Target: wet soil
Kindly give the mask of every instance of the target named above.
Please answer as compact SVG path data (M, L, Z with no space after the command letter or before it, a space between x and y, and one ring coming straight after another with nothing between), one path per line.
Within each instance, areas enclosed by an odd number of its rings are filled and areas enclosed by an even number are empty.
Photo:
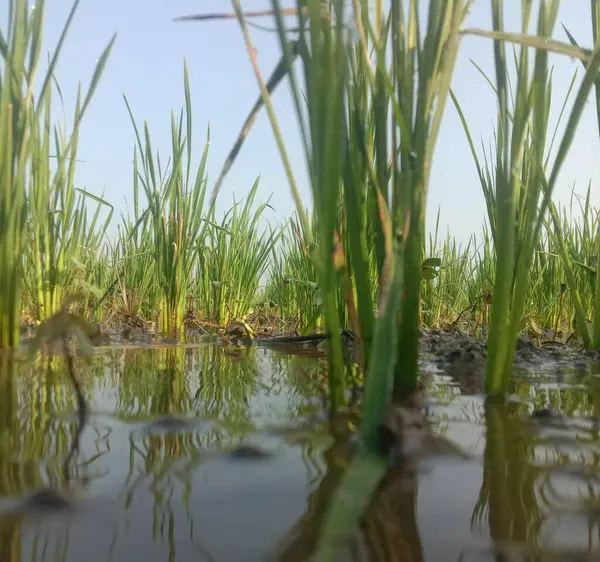
M452 331L429 331L423 330L421 334L421 368L426 371L441 372L459 381L463 392L478 393L483 391L483 383L487 353L487 340ZM519 336L513 364L514 371L522 376L542 373L553 374L560 378L565 375L574 373L583 374L600 371L600 350L592 351L586 350L576 343L572 344L543 340L539 343L533 341L527 336Z
M313 334L301 335L297 333L259 332L253 340L245 336L242 325L235 322L218 330L213 327L211 331L195 328L188 329L183 337L157 335L153 325L137 317L128 318L117 328L113 326L100 329L93 339L93 345L101 347L134 346L158 347L177 345L224 344L233 356L242 354L241 348L252 346L266 347L285 352L315 356L325 356L328 343L326 334ZM420 343L421 370L429 372L443 372L456 378L471 378L474 391L478 391L478 383L484 374L487 351L487 340L454 329L438 330L422 329ZM584 373L596 369L600 362L600 350L593 351L585 350L576 338L566 343L561 340L554 340L551 330L544 330L539 339L534 340L526 335L519 336L514 362L514 369L521 373L542 371L559 375L575 372ZM346 359L351 362L358 360L352 332L344 331L342 335ZM32 337L33 333L31 329L23 331L25 342Z

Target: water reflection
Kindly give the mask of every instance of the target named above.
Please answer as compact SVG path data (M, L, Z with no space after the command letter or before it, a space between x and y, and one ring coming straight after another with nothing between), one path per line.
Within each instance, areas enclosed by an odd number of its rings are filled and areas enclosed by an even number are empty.
M472 525L479 524L479 532L483 521L487 523L490 537L494 543L499 545L515 543L528 547L537 547L544 514L537 500L536 485L545 468L534 465L534 442L520 418L511 416L510 408L502 401L489 398L485 401L484 412L487 436L483 461L483 478L478 500L473 512Z
M599 520L585 506L598 506L600 476L598 459L599 445L595 416L598 406L597 385L592 381L587 387L556 388L542 383L536 390L520 388L522 395L529 394L531 399L528 403L518 401L509 403L493 398L486 399L483 404L483 420L486 432L481 489L471 517L472 528L477 536L486 535L490 542L489 556L472 559L517 560L592 560L587 556L598 555Z
M331 415L326 404L326 359L274 350L210 347L119 348L95 357L91 364L77 364L91 412L84 428L78 424L75 399L60 357L40 357L33 363L18 363L7 354L0 354L0 560L42 562L125 560L142 555L149 560L308 560L322 527L324 515L349 461L359 421L357 394L349 393L347 405ZM513 550L512 559L550 560L550 553L588 553L598 549L600 509L600 445L596 420L600 412L600 385L596 377L578 375L573 378L541 378L516 381L509 404L485 399L438 375L429 377L432 430L460 444L473 458L452 463L446 457L425 457L416 478L400 465L383 480L341 560L495 560ZM67 494L67 510L47 501L44 510L36 491L46 488ZM80 431L80 449L68 457ZM530 416L534 410L563 414Z

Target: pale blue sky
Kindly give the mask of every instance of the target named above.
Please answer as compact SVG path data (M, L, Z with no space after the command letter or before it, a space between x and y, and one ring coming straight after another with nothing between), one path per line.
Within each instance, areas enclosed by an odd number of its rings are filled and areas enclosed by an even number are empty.
M170 146L170 109L183 106L183 58L188 60L194 111L194 144L200 156L208 124L212 128L208 170L211 187L258 91L237 22L173 23L176 16L232 10L228 0L82 0L56 72L65 98L67 117L72 115L78 79L87 87L96 60L113 33L119 33L105 72L81 129L77 179L80 186L100 195L102 191L118 212L125 209L125 197L131 205L133 132L122 96L127 95L138 122L147 118L155 145L167 158ZM481 190L462 128L450 99L435 154L429 196L428 227L441 205L441 224L462 239L479 230L485 211ZM234 192L237 199L244 197L258 175L262 176L258 199L263 200L272 195L270 218L281 221L295 210L267 117L262 112L221 190L219 208L230 206ZM490 137L495 117L495 100L487 84L470 63L470 58L492 73L492 42L484 38L464 37L453 81L453 88L462 104L476 142ZM554 199L565 201L574 182L581 193L590 179L597 185L599 176L596 160L599 144L595 114L589 103ZM286 84L276 92L274 100L306 206L311 203L293 107ZM587 0L563 0L554 37L567 40L560 24L564 23L584 46L591 46L591 22ZM551 57L556 65L553 115L555 119L574 71L583 72L579 63L564 57ZM72 2L66 0L47 0L45 48L54 46ZM280 49L274 34L251 30L263 73L266 77L279 59ZM489 0L475 0L466 26L491 28ZM521 0L506 0L506 28L518 32ZM269 0L246 0L242 5L248 10L268 8ZM594 204L599 205L598 189L594 190Z

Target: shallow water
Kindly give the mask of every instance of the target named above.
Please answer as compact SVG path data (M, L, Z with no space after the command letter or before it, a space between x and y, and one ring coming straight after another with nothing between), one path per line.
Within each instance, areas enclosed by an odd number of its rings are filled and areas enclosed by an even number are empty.
M0 561L188 561L309 560L326 506L349 460L358 420L355 406L333 415L328 413L323 386L327 369L324 358L253 348L233 351L217 346L197 347L125 348L104 350L88 367L78 364L92 413L79 436L74 397L60 358L46 358L34 364L17 364L0 357ZM600 560L600 441L595 421L600 415L600 369L571 376L531 376L518 380L510 406L492 405L457 382L437 374L427 374L432 431L460 446L469 458L425 455L415 481L404 478L401 469L386 479L354 539L341 554L340 560L474 561L481 560ZM543 416L546 407L565 416ZM68 455L77 436L80 449Z

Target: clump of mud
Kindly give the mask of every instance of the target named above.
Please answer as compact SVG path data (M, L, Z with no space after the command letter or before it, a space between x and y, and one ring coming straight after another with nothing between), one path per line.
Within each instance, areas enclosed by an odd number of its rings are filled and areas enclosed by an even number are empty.
M425 371L440 371L458 381L463 392L470 394L482 392L487 354L487 340L455 331L429 330L421 330L421 368ZM514 361L514 370L523 374L540 372L559 374L576 372L584 374L600 367L600 351L590 351L560 342L545 342L541 345L535 343L527 336L519 336Z

